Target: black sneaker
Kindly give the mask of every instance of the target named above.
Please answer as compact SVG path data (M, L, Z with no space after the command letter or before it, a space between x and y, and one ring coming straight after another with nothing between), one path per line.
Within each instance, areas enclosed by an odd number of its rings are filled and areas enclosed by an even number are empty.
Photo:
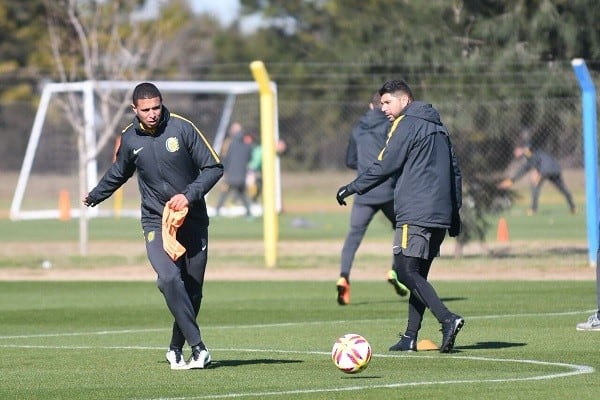
M202 348L199 346L194 346L192 349L192 354L187 364L187 369L203 369L209 366L212 361L211 356L207 348Z
M396 351L415 352L417 351L416 338L408 336L403 334L398 342L389 348L389 351Z
M442 329L441 329L443 336L442 344L439 350L442 353L447 353L451 352L454 346L455 341L456 337L460 331L463 326L465 322L463 318L457 315L453 315L452 317L446 320L442 324Z

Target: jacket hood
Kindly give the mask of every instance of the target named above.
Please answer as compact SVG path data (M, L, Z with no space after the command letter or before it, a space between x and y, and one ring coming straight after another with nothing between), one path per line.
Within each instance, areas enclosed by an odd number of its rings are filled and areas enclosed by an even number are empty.
M437 125L442 125L440 117L438 111L433 108L431 104L425 103L421 101L414 101L408 105L403 114L407 116L411 116L422 119Z
M359 122L360 128L366 131L370 131L379 126L383 124L388 124L389 122L384 112L379 108L375 108L370 110L364 115L360 118Z

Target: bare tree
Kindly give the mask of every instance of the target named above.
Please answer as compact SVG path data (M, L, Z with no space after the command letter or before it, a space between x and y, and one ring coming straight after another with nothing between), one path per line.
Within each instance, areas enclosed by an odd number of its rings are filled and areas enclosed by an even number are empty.
M154 15L141 15L134 12L139 9L139 0L44 0L51 53L55 65L56 79L61 82L113 80L143 80L173 61L164 55L164 51L191 20L189 6L182 0L168 2ZM70 92L59 101L59 107L65 114L77 137L79 160L79 183L82 193L87 187L86 167L107 144L115 142L114 135L130 103L131 92L127 91L102 90L95 85L94 94L98 114L102 123L92 127L96 133L97 140L92 151L85 138L86 123L81 95ZM81 212L80 225L80 254L87 255L88 227L85 206L80 205ZM80 198L87 194L80 193Z

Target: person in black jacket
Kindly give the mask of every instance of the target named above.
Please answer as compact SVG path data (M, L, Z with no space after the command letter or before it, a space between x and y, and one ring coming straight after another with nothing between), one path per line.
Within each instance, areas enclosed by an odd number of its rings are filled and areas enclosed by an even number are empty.
M350 220L350 228L345 239L341 254L340 277L336 284L338 294L337 301L339 305L347 305L350 301L350 274L355 255L372 219L377 212L381 211L390 222L393 229L395 225L395 219L393 195L395 179L390 177L366 194L355 196L352 206ZM381 111L380 94L375 92L369 104L369 109L359 120L353 129L348 144L346 154L346 167L357 170L357 174L363 173L376 159L379 153L385 145L390 124L385 114ZM406 296L409 290L399 281L393 268L388 274L388 280L400 296Z
M534 150L528 145L522 145L515 148L513 154L516 159L524 158L524 162L516 172L509 178L504 179L498 186L501 189L507 189L511 187L513 183L525 175L527 172L531 171L531 207L528 211L528 215L532 215L536 213L538 209L538 201L542 186L545 180L549 181L563 194L572 214L576 214L576 208L572 196L565 183L562 177L561 167L556 159L546 152L539 150Z
M157 286L164 296L167 305L174 318L171 341L166 356L172 369L206 368L211 362L211 355L202 340L201 333L196 319L200 309L207 258L209 220L204 197L223 175L223 167L218 156L202 133L188 120L171 112L163 105L161 92L152 83L144 82L134 87L132 108L135 114L133 121L122 133L121 142L114 162L96 186L83 200L84 206L93 207L105 200L127 181L136 171L141 199L141 222L144 234L148 259L157 274ZM175 240L185 248L184 255L175 260L167 253L163 240L163 212L172 212L185 214L184 222L177 230ZM183 348L186 340L191 347L191 356L187 364L183 357Z
M239 122L234 122L230 127L228 140L224 144L223 150L221 155L223 160L224 168L224 181L226 185L218 200L216 207L216 215L220 215L220 210L231 193L235 198L242 202L247 217L252 217L250 202L246 192L247 191L246 182L248 171L248 165L251 158L254 145L252 137L244 133L242 126Z
M420 101L414 101L411 89L405 81L393 80L385 83L380 90L382 110L392 123L387 142L375 162L352 182L341 187L335 196L340 205L346 205L345 198L353 194L365 194L392 175L395 179L394 200L396 226L393 246L394 268L399 280L410 289L407 327L398 342L390 347L389 351L416 351L418 334L426 307L430 309L442 327L442 341L439 352L449 352L453 349L456 337L464 324L464 319L447 308L427 279L433 259L438 255L447 230L452 237L460 234L460 221L459 210L462 204L462 177L447 130L440 120L439 112L430 105Z

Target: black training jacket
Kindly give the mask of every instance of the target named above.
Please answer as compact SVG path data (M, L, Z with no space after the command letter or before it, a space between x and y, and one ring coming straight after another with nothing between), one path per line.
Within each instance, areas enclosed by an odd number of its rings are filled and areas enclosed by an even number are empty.
M366 192L389 176L397 176L394 197L397 227L407 224L433 228L451 228L453 220L462 204L461 173L450 140L447 129L441 123L439 114L431 105L416 100L408 105L392 126L387 144L379 156L379 160L347 186L350 193L362 193Z
M361 117L356 125L353 129L348 144L346 154L346 167L357 170L357 176L366 170L376 161L379 154L385 146L387 137L391 124L383 112L378 108L370 110ZM393 200L393 194L395 179L392 176L365 194L355 196L354 202L358 204L366 204L371 205L382 204Z
M163 106L162 120L154 133L146 132L136 116L133 121L123 132L115 161L96 186L89 194L89 198L99 203L111 195L137 171L139 189L141 197L141 221L144 229L158 229L162 223L162 213L166 202L174 195L180 193L184 194L190 203L186 221L193 220L197 223L208 225L207 209L204 197L223 175L223 167L218 156L202 133L188 120L176 114L172 114Z

